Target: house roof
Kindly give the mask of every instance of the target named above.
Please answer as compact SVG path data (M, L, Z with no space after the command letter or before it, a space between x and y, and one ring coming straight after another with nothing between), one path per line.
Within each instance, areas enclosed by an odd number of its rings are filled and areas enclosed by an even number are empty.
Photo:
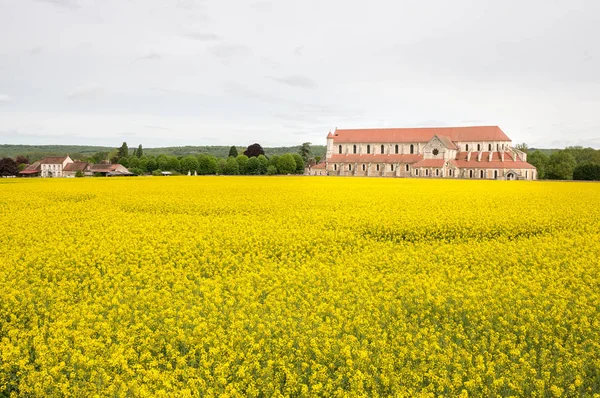
M74 163L69 163L65 166L63 170L66 171L85 171L89 164L86 162L72 162Z
M91 164L89 170L91 172L111 172L116 170L120 165L118 164Z
M23 174L33 174L41 171L41 162L39 161L37 161L29 165L19 173Z
M439 139L447 148L455 150L459 148L446 136L442 135L437 135L436 133L435 137Z
M467 127L447 127L425 128L395 128L373 129L339 129L334 132L334 143L358 143L362 142L387 143L398 143L429 142L433 136L444 137L454 142L491 141L510 141L509 137L497 126L471 126Z
M326 168L326 164L323 162L321 163L319 163L311 167L313 169L324 169Z
M445 163L445 159L424 159L419 161L413 165L414 168L423 167L434 167L439 168L443 167Z
M67 158L67 156L62 156L64 157L45 157L39 162L42 164L63 164L64 162Z
M508 161L506 157L504 162L497 160L488 161L487 158L482 157L482 160L478 162L476 159L471 158L471 161L461 160L455 160L456 166L461 168L494 169L535 169L535 167L528 163L520 160L516 161L509 160Z
M422 155L414 154L344 154L333 154L328 160L329 162L354 163L406 163L410 164L415 163L422 159Z

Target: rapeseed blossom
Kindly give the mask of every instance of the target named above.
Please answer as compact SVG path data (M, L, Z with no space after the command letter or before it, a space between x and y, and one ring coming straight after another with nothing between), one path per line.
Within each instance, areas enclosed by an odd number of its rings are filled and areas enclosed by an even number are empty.
M172 178L15 180L0 183L0 393L4 396L399 396L599 396L600 388L600 185L577 183L280 177L176 177Z

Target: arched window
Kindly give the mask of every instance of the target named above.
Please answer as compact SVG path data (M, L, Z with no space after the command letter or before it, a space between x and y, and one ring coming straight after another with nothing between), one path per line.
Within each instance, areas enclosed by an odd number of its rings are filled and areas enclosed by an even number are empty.
M525 174L525 178L528 179L528 172L526 169Z
M477 144L477 151L480 151L481 149L481 145L479 144Z
M500 149L500 144L497 144L496 149L498 152Z
M334 171L337 171L337 164L334 164Z
M414 154L414 146L412 143L410 146L410 154Z
M399 146L397 143L395 146L395 154L398 154L399 152Z
M352 166L350 163L348 166L348 170L351 171L352 171Z
M484 170L480 170L480 178L482 178L483 180L484 176Z
M405 169L408 173L410 169L410 168L409 164L406 164Z
M394 165L393 164L389 165L391 166L391 171L394 171Z
M379 171L380 171L380 166L378 163L376 166L376 170Z
M365 171L366 169L366 168L365 164L362 164L362 171Z
M367 154L370 154L370 145L367 145Z
M419 174L419 169L415 169L415 176L418 176Z
M425 176L428 176L428 169L425 169Z
M489 144L488 146L488 150L491 151L492 151L492 144Z
M498 177L498 171L496 170L494 170L494 179L497 179Z
M452 176L452 170L448 170L448 175L451 176Z
M469 145L467 143L466 145L466 151L470 150L469 149Z
M353 145L353 153L356 154L357 152L357 146L355 145Z
M342 154L342 145L339 145L339 154Z
M473 170L469 170L469 178L473 178Z
M439 176L439 169L436 169L436 176Z
M381 154L384 154L385 152L385 147L382 143L381 148Z

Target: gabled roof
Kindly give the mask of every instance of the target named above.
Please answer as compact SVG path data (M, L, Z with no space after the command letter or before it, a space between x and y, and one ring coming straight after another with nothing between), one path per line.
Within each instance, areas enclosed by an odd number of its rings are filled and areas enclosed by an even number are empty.
M65 166L63 170L66 171L85 171L89 164L86 162L72 162L74 163L69 163Z
M422 159L422 155L414 154L345 154L334 154L327 160L330 162L353 163L406 163L410 164L415 163Z
M67 158L67 156L62 156L64 157L45 157L39 162L42 164L63 164L64 162Z
M37 161L29 165L19 173L23 174L31 174L36 173L41 171L41 162L39 161Z
M311 167L311 169L324 169L326 168L326 164L323 162L321 163L319 163Z
M444 146L449 149L453 149L455 150L459 148L446 136L436 134L435 137L441 141Z
M480 141L511 141L498 126L471 126L467 127L447 127L425 128L395 128L373 129L339 129L334 132L334 143L358 143L362 142L385 143L409 143L420 142L425 143L430 141L435 135L447 137L451 141L456 142L467 141L465 142Z
M121 165L117 164L94 164L90 165L89 171L94 172L109 172L114 171Z

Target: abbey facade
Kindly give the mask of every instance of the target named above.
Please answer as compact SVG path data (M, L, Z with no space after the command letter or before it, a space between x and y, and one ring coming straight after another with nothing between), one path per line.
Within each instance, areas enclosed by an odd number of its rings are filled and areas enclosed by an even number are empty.
M535 167L527 163L527 154L512 147L512 142L498 126L474 126L469 127L417 128L355 129L337 129L327 135L326 161L312 167L306 172L311 175L404 177L460 178L473 179L536 180L537 174Z

